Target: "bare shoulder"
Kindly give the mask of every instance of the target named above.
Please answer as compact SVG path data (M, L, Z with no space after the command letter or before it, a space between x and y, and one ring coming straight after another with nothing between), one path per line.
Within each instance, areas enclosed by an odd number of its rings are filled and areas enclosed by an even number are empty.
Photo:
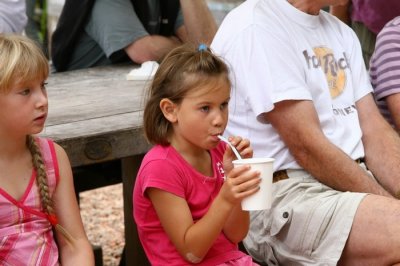
M54 142L54 146L57 159L60 173L60 175L64 176L68 175L72 172L70 162L67 154L64 148L58 144Z
M67 154L65 150L62 146L55 142L54 141L54 146L57 157L57 158L61 159L62 158L66 158L64 157L68 158Z

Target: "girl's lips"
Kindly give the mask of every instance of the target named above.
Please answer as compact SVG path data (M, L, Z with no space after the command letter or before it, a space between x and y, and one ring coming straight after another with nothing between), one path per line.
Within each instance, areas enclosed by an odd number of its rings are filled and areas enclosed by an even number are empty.
M215 134L217 135L212 135L212 137L213 141L218 142L221 140L218 138L219 134Z
M44 124L45 121L47 116L45 115L41 115L43 116L40 116L34 119L35 122L42 123Z

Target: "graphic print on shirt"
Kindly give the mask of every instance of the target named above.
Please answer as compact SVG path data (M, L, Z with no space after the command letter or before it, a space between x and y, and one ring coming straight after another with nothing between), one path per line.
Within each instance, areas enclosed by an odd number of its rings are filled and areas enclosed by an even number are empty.
M221 162L217 162L216 165L217 168L219 173L220 173L221 176L224 181L226 179L225 174L224 167L223 169L223 164Z
M345 53L343 53L342 57L337 60L331 48L321 46L313 48L313 53L310 53L306 50L302 51L304 56L308 67L308 69L315 68L321 68L325 75L328 85L332 99L333 99L340 95L344 90L346 83L346 74L345 69L349 67L349 61Z

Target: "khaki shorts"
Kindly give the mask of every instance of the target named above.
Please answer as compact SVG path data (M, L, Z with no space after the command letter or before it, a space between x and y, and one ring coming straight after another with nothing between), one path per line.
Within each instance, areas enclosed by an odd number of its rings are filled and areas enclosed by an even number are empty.
M340 192L320 183L304 170L287 170L289 178L273 184L273 204L270 210L251 212L251 224L249 233L243 242L247 250L258 262L270 265L336 265L340 257L348 237L358 205L367 194L363 193Z

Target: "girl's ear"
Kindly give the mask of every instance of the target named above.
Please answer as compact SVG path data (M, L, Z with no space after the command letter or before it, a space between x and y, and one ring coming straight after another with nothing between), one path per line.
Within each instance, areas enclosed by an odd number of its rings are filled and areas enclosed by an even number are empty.
M177 105L167 98L163 98L160 102L160 108L165 118L172 123L175 123L177 120L177 114L176 116L177 110Z

